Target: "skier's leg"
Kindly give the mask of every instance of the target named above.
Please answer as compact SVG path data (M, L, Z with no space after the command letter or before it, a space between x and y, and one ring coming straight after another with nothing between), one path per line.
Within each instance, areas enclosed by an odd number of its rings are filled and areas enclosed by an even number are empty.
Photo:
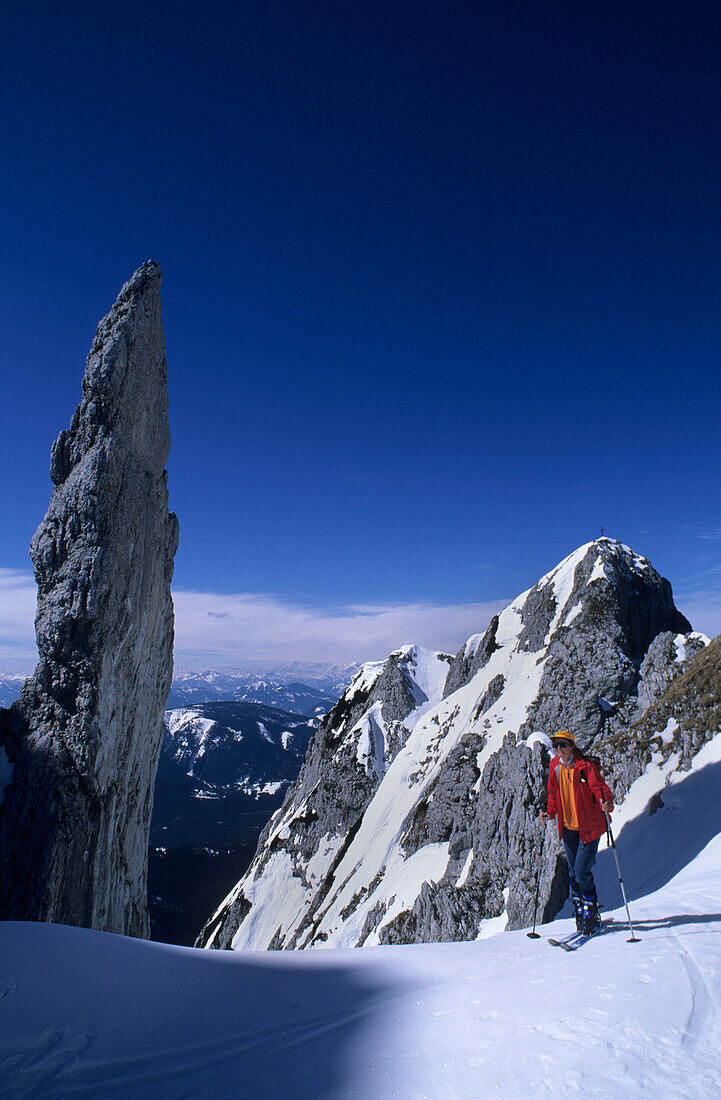
M577 879L575 870L579 849L579 834L577 830L570 830L564 827L563 832L563 842L568 866L570 883L570 894L574 910L577 929L581 930L583 913L583 902L581 888Z
M591 869L595 863L599 842L597 838L596 840L584 843L579 843L576 854L574 865L574 876L584 900L596 902L597 898L595 883Z
M595 862L599 841L597 840L579 844L574 870L576 881L578 882L583 900L582 922L582 929L585 934L592 934L600 928L601 921L597 903L597 895L595 883L591 869Z

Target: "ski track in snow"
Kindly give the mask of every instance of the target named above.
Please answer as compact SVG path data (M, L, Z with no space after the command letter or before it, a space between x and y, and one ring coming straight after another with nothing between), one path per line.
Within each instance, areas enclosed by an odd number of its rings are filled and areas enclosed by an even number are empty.
M679 946L681 960L686 969L691 987L692 1002L690 1013L683 1038L683 1043L693 1050L704 1033L705 1024L712 1010L712 1000L708 985L687 946L676 936Z
M384 1008L381 1001L359 1010L341 1013L332 1011L289 1022L208 1041L144 1053L133 1057L80 1061L82 1055L92 1044L94 1036L82 1035L72 1037L54 1031L41 1037L35 1048L8 1052L0 1048L0 1073L12 1076L13 1070L22 1069L25 1080L17 1096L96 1096L139 1089L152 1085L162 1085L171 1090L173 1079L186 1080L177 1094L164 1088L162 1095L200 1095L196 1085L186 1092L187 1078L233 1063L237 1074L249 1073L254 1063L261 1066L266 1059L297 1050L364 1020Z

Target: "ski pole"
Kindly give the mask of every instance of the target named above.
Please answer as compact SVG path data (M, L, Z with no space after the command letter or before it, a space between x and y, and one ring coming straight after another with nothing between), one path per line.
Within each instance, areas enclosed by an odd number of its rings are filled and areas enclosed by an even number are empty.
M621 873L615 842L611 827L610 818L605 810L604 815L606 819L608 842L613 851L619 881L627 915L629 928L631 935L627 942L640 942L635 935L631 920L629 908Z
M534 900L534 909L533 928L531 932L527 933L528 938L536 939L540 938L540 934L535 931L536 927L537 913L537 906L539 889L542 866L542 857L544 836L542 832L541 840L541 844L538 863L538 872L536 878Z

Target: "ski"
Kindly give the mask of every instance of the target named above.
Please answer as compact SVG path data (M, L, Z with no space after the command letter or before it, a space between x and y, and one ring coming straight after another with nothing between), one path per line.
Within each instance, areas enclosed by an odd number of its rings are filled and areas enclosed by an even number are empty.
M580 931L577 930L561 940L553 938L549 938L547 942L552 946L564 948L571 943L583 935Z
M560 947L566 951L575 951L589 941L604 933L605 929L601 927L591 934L581 935L569 941L567 940L559 944Z

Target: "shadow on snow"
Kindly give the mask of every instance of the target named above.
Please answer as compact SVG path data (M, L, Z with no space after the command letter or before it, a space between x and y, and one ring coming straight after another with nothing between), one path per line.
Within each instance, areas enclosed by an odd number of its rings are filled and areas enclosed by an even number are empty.
M680 871L692 861L721 830L721 763L713 763L691 774L661 791L660 796L652 798L644 812L625 826L616 838L617 852L624 884L629 901L653 893L664 886ZM613 854L602 839L594 872L600 897L608 908L613 908L622 901Z
M0 924L0 948L12 1015L0 1041L0 1074L8 1097L108 1096L168 1098L234 1096L265 1100L291 1094L297 1100L339 1094L348 1083L349 1066L366 1033L365 1023L408 993L404 983L387 984L341 958L324 960L319 951L306 958L294 953L243 953L194 951L58 926L35 924Z

